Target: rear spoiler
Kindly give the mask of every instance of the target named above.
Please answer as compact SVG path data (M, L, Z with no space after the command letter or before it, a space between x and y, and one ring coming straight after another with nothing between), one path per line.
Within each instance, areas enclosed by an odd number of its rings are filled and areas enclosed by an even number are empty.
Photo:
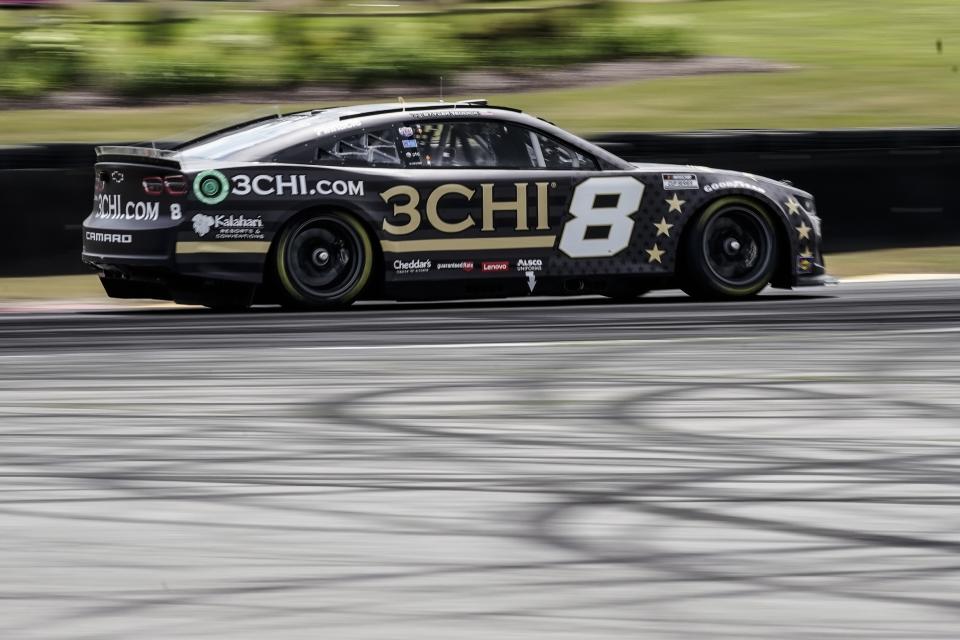
M181 166L178 152L165 149L159 149L154 147L136 146L99 146L95 148L98 162L117 162L156 165L179 169Z

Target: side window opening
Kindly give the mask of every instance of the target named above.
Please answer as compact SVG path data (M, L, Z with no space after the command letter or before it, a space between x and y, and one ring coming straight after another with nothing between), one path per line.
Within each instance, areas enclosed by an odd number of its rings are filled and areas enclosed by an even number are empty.
M317 148L316 163L326 165L351 166L401 166L401 162L396 143L396 136L393 128L365 131L341 137L321 141Z
M597 170L597 165L594 159L569 146L538 132L531 132L538 144L538 159L546 169L557 170Z
M520 125L497 121L480 121L456 120L433 122L410 122L399 128L405 161L408 165L435 168L474 168L584 170L595 170L598 166L593 158L546 135Z
M304 164L309 164L315 161L317 153L317 148L315 142L306 142L279 151L268 159L272 162Z
M507 123L492 121L458 121L451 121L410 123L400 128L405 158L408 165L436 168L507 168L528 169L536 167L532 146L524 129Z

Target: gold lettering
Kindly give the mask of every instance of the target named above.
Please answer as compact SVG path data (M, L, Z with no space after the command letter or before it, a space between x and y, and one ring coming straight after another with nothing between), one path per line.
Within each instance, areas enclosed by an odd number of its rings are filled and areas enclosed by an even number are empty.
M475 191L459 184L445 184L434 189L427 199L426 210L427 217L432 226L439 231L446 233L456 233L461 232L476 224L469 214L461 221L454 223L447 222L440 218L438 211L438 204L441 198L449 194L458 194L469 200L473 197Z
M394 204L393 215L398 216L402 215L408 217L408 221L400 225L395 225L384 219L382 227L385 232L395 235L406 235L415 231L420 225L422 218L421 214L417 207L420 199L418 191L413 186L399 185L382 192L380 196L385 203L398 196L406 196L408 200L405 204Z
M545 230L549 229L548 214L548 205L549 201L548 190L548 183L543 182L536 183L537 191L537 230Z
M526 193L527 183L514 183L516 188L516 200L496 202L493 199L493 183L488 183L481 184L483 205L482 212L482 231L494 231L493 217L494 211L515 211L517 220L516 231L528 230Z

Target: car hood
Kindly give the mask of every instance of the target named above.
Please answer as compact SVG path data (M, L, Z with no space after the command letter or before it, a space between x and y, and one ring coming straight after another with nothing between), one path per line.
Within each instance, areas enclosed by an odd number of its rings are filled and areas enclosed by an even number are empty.
M786 183L773 179L745 172L692 165L657 163L630 163L638 170L651 173L687 173L710 174L719 178L750 180L757 183L773 186L806 198L813 197L810 193Z

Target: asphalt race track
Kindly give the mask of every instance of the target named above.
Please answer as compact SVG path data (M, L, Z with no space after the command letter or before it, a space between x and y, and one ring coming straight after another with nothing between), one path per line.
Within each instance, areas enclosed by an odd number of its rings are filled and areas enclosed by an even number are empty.
M960 613L960 280L851 285L766 295L746 303L702 304L668 293L621 305L602 300L410 305L370 304L334 314L298 314L264 310L242 315L175 309L0 315L0 639L244 638L416 639L801 638L957 638Z

